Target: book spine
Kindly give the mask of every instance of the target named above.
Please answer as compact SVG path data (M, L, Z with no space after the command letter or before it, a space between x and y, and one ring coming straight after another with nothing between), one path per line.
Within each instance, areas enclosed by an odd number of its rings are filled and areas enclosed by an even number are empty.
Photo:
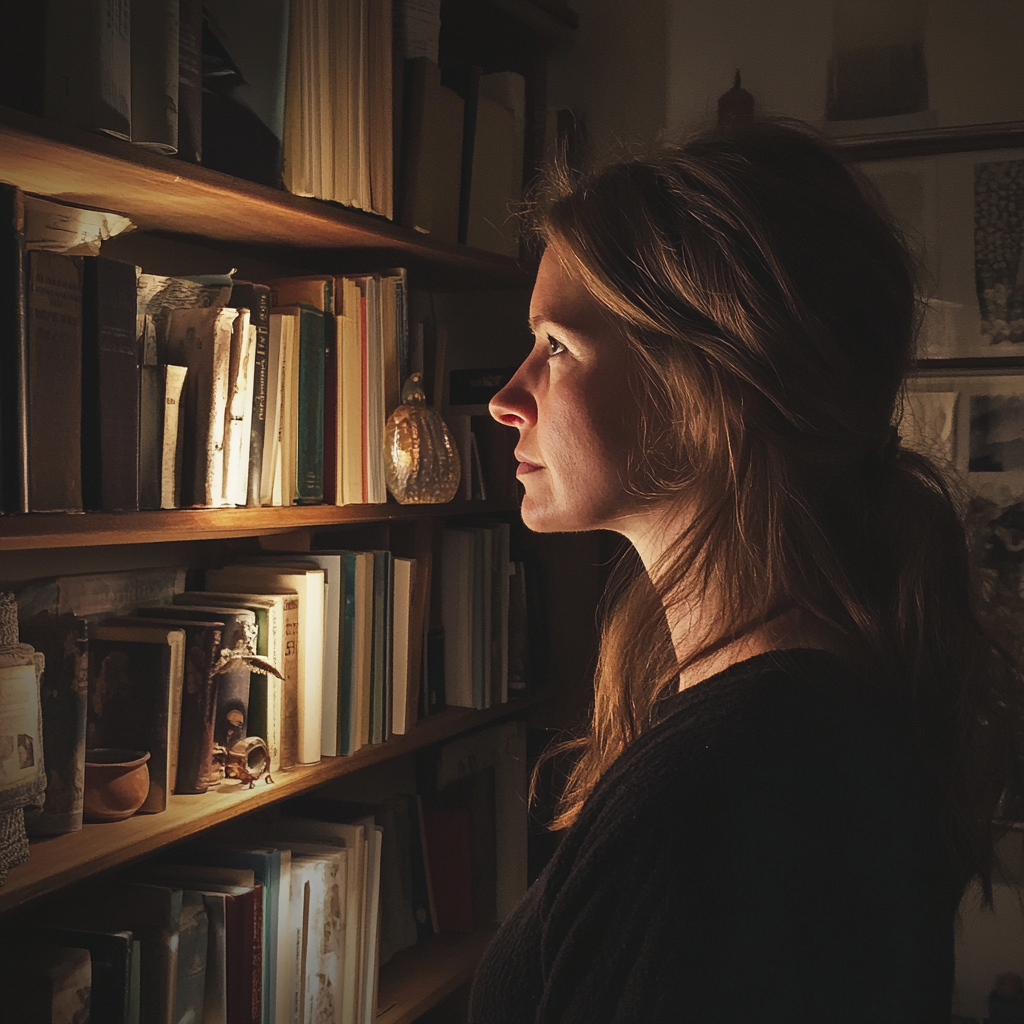
M184 683L182 693L179 756L175 793L202 793L207 791L211 780L215 723L219 678L213 671L219 655L222 630L212 626L186 629L188 647L186 654Z
M168 365L163 367L164 375L163 425L160 440L160 508L180 508L184 441L183 443L184 427L182 412L182 395L188 372L186 367Z
M227 1000L227 1018L234 1024L262 1024L262 886L255 886L251 892L235 895L228 899L226 905Z
M29 507L31 511L78 511L82 509L81 465L82 307L81 260L45 251L34 251L29 254L28 329L28 379Z
M82 331L82 484L84 505L91 509L137 511L140 505L140 363L136 329L136 269L133 265L99 257L85 258L83 268Z
M324 376L325 350L324 315L312 310L303 309L300 315L299 396L296 475L294 498L296 504L320 504L323 500L324 430Z
M139 507L145 509L159 509L161 505L161 478L166 375L164 366L141 366L140 371L139 477Z
M0 183L0 510L7 512L28 512L27 385L28 366L24 206L20 190L11 184Z
M178 99L178 157L192 163L202 163L202 35L203 19L202 0L179 0Z
M270 326L270 291L266 286L253 285L254 296L251 311L251 321L256 330L255 369L253 392L249 466L246 501L247 507L259 507L261 503L262 476L267 419L269 334Z

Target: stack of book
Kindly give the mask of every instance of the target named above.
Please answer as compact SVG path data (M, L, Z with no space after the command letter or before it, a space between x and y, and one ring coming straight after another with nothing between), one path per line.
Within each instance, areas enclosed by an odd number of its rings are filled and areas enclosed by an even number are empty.
M131 870L124 878L74 891L36 920L15 950L6 951L3 973L17 971L17 983L4 986L13 1000L11 1020L72 1020L72 1016L51 1017L53 1009L76 1000L105 1024L175 1024L187 1020L212 1024L273 1024L277 1021L372 1023L375 1017L379 966L397 952L433 935L438 930L429 890L429 872L421 803L416 796L399 795L376 807L318 802L318 817L289 817L233 831L230 844L214 841L190 844Z
M220 277L169 277L144 273L130 263L39 248L25 240L23 196L14 186L0 184L0 204L12 214L0 223L0 243L6 263L0 270L0 308L6 328L0 341L0 504L4 511L62 511L385 502L383 434L385 419L399 403L401 382L409 368L407 279L404 269L342 277L288 278L261 284Z

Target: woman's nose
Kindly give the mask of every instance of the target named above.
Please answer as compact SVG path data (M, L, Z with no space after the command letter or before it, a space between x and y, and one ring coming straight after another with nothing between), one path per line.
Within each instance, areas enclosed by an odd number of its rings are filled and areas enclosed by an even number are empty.
M501 424L511 427L520 428L532 425L536 422L537 407L533 392L529 385L529 365L532 360L528 357L512 378L490 401L489 410L492 417Z

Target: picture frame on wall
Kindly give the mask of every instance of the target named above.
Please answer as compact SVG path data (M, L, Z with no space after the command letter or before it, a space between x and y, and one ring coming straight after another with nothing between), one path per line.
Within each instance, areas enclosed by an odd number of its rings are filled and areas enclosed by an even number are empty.
M948 471L949 478L960 486L972 556L981 575L983 601L1004 642L1024 654L1024 370L1007 367L995 373L976 368L953 372L927 369L909 380L899 431L904 447L926 454Z
M871 182L916 253L921 266L924 313L917 353L921 365L951 360L964 367L978 361L1016 359L1024 366L1024 121L977 125L848 138L837 142Z

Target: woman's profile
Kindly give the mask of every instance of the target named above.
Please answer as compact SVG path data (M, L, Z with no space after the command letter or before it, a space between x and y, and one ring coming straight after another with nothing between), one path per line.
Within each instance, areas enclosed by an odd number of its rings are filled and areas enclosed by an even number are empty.
M555 824L566 829L552 861L499 932L477 972L470 1000L473 1024L508 1022L948 1021L953 975L953 920L965 884L978 876L987 887L993 866L992 821L1020 816L1022 695L1018 670L977 619L963 524L942 476L925 458L902 447L895 427L918 324L914 264L899 236L851 171L808 128L786 121L713 131L584 174L552 173L528 214L543 253L530 307L534 349L490 407L497 420L517 430L523 521L537 532L616 530L636 549L610 591L603 626L591 726L571 747L576 757Z

